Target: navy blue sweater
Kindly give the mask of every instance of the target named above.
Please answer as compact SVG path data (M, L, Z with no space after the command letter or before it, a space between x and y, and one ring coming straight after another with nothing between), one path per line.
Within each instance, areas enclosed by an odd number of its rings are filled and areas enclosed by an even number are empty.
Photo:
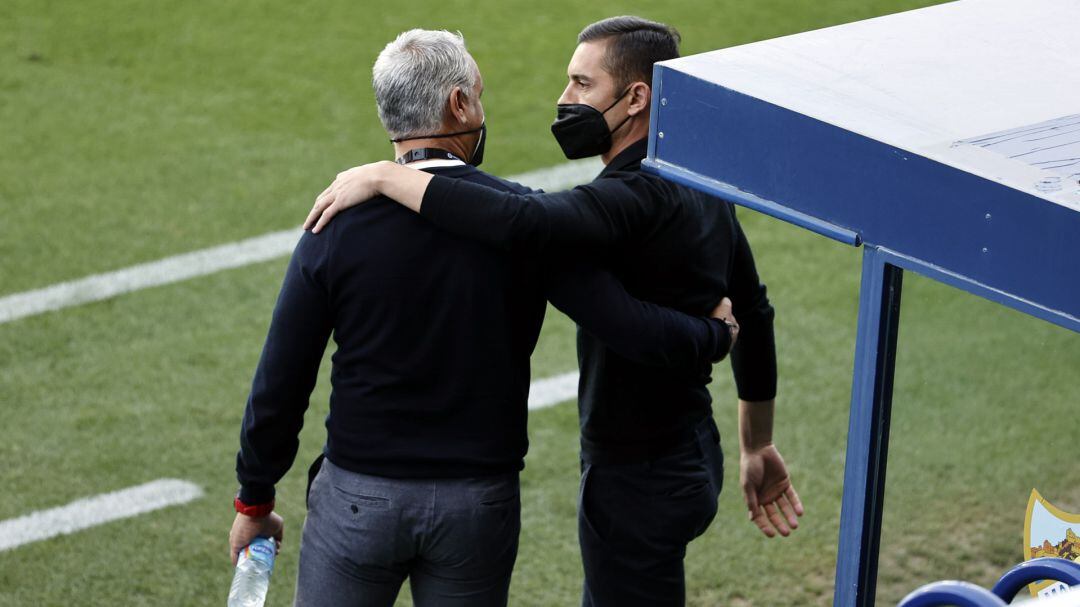
M325 454L337 465L356 472L391 477L463 477L521 470L527 447L526 426L531 357L546 310L545 297L616 350L641 364L698 368L726 354L730 340L725 326L715 320L693 317L631 298L616 279L593 262L552 254L542 262L526 253L512 254L437 229L422 217L386 199L375 199L340 214L322 233L304 233L289 263L243 418L237 465L242 500L249 504L265 503L274 497L274 486L293 464L298 446L298 435L330 333L338 348L333 356L332 387ZM498 179L468 166L432 170L447 179L475 182L504 192L529 193L528 188Z

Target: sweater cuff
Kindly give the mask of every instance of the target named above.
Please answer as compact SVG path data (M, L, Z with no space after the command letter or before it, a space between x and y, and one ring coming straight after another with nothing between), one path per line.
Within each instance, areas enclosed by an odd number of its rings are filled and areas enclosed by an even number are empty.
M705 319L709 324L709 328L712 338L713 347L710 353L710 361L714 363L719 362L726 358L731 348L731 334L730 330L725 322L719 319L710 317Z
M437 223L441 212L447 203L451 192L456 184L456 180L446 177L438 175L434 175L430 181L425 191L421 202L420 215Z
M245 505L252 506L266 504L274 501L275 497L275 489L273 485L253 484L242 484L237 496Z

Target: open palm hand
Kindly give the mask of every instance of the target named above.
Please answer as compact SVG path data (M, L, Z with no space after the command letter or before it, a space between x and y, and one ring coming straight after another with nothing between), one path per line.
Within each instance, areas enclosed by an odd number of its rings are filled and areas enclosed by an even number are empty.
M778 450L771 443L756 449L742 451L740 459L740 479L749 517L767 537L774 537L778 533L785 537L798 527L798 517L804 513L802 504L792 484L783 459Z

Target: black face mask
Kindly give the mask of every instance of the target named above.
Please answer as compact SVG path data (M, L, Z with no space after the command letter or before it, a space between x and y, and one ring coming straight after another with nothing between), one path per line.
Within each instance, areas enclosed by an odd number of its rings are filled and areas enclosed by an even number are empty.
M483 121L480 127L450 133L425 135L391 139L390 141L394 143L420 139L434 139L452 137L476 132L480 133L476 146L472 154L468 160L468 164L477 167L482 163L486 141L486 121Z
M481 123L480 134L474 151L469 160L469 164L475 167L477 167L483 162L484 150L486 142L486 121Z
M630 88L628 87L609 107L602 112L591 106L584 104L558 104L557 109L557 118L550 129L568 159L586 158L603 154L610 150L612 143L612 133L617 130L630 119L629 115L613 129L609 130L604 115L623 99Z

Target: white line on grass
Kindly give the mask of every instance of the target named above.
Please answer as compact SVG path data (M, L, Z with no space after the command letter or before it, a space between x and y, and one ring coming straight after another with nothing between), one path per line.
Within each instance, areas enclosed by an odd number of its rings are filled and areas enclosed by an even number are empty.
M203 495L202 489L193 483L172 479L160 479L142 485L77 500L66 505L36 512L0 522L0 552L57 536L69 534L102 524L193 501ZM549 407L576 397L579 373L574 371L535 381L531 384L528 408L534 410Z
M573 371L552 377L535 381L531 383L528 405L529 410L545 408L576 397L579 377L578 371Z
M0 552L26 544L76 532L80 530L174 505L183 504L203 496L202 489L190 482L172 479L160 479L138 486L77 500L66 505L36 512L20 517L0 522Z
M227 244L204 249L62 283L35 290L0 297L0 324L51 311L102 300L129 292L172 283L290 255L301 234L300 229L288 229ZM566 163L509 177L509 179L537 189L558 190L589 181L602 167L597 159L590 159Z
M26 292L0 297L0 324L46 312L100 300L138 290L172 283L225 270L270 260L291 253L301 233L295 228L196 251ZM185 480L160 479L138 486L77 500L68 504L0 522L0 552L26 544L68 534L109 522L192 501L204 495L201 488ZM538 189L552 190L566 188L587 181L601 169L598 161L590 159L538 170L510 177L510 179ZM528 408L534 410L549 407L576 397L579 374L575 371L535 381L531 384Z
M187 253L110 272L98 274L32 291L7 296L0 299L0 324L33 315L105 299L129 292L172 283L221 271L270 260L289 254L301 236L301 229L289 229L227 244Z

